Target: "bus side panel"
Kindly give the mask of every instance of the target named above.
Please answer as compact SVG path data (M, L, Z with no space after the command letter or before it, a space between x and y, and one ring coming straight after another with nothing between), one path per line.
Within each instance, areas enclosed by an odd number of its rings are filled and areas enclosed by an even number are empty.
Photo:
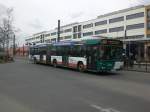
M37 62L38 61L39 63L40 59L40 55L34 55L34 59L35 57Z
M43 57L42 62L46 64L46 55L43 55Z
M29 61L33 61L33 57L30 53L28 57Z
M119 70L123 69L123 67L124 63L120 61L121 62L115 62L113 70L114 69L115 70Z
M51 61L53 65L53 61L56 60L58 65L62 65L62 56L51 56Z
M83 57L69 57L68 61L69 59L68 63L69 61L69 67L73 68L77 68L78 64L78 62L82 62L84 65L86 69L87 63L87 59Z

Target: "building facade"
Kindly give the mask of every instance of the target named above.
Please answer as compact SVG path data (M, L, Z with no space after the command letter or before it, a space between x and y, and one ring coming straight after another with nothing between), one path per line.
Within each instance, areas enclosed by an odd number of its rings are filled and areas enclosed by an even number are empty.
M64 25L66 26L61 26L60 31L60 41L70 40L75 39L79 39L83 37L96 35L105 36L109 38L111 38L125 40L126 49L128 53L127 56L128 54L129 57L130 53L134 54L134 57L140 57L140 59L147 59L150 57L148 52L150 52L150 42L148 41L150 38L150 6L139 5L141 6L137 6L121 10L106 14L98 16L97 18L90 20L82 22L77 22L72 24ZM32 36L27 39L26 38L26 43L33 43L38 44L36 43L52 42L56 42L57 40L57 28L47 31L32 35Z
M146 12L146 34L147 38L150 38L150 5L146 6L145 10ZM145 53L146 51L145 56L148 61L149 59L150 61L150 42L146 42L145 45Z

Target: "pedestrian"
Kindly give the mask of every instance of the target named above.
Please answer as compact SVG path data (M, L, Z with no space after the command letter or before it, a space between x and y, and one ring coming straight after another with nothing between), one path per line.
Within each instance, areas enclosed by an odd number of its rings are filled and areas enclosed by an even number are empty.
M129 59L130 63L130 67L133 67L134 63L134 58L133 53L130 53L130 58Z

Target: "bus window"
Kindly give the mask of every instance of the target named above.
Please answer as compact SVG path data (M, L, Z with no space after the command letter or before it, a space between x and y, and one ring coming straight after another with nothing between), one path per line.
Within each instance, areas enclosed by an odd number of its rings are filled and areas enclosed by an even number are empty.
M122 47L116 46L112 46L111 49L111 58L117 59L121 59L122 58L122 54L123 52Z
M104 53L104 46L100 46L100 59L103 59Z
M94 49L94 53L93 53L96 58L98 55L98 46L94 46L93 51Z
M80 48L79 47L75 45L76 46L72 46L70 52L71 52L71 56L74 57L79 57L81 52L80 53Z
M98 45L90 46L92 45L85 47L87 48L86 52L87 56L91 56L96 59L100 58L99 57L99 46Z
M100 46L100 59L105 60L117 59L121 59L122 53L122 48L118 46L112 46L108 45L110 46L105 45L104 46Z
M56 47L54 47L56 46L52 47L51 51L51 55L56 55Z
M111 47L109 46L101 46L100 49L100 59L105 60L109 60L111 55L110 56L111 52L110 54L111 50Z
M46 54L47 48L45 47L40 47L39 50L39 54L43 54L41 55Z
M73 56L73 49L72 51L73 47L74 46L70 46L69 52L69 56Z
M39 52L38 48L34 48L34 54L37 55L39 54Z
M57 56L61 56L62 54L62 48L60 46L56 46L56 54Z
M81 48L80 52L81 56L81 57L85 57L86 55L86 47L84 46L80 46Z

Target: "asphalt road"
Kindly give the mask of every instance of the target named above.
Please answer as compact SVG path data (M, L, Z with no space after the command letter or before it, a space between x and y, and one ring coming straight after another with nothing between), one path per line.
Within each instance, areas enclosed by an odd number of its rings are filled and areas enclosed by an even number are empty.
M114 73L101 73L97 74L93 73L80 73L74 70L65 69L61 68L55 68L48 66L31 64L25 60L17 60L13 63L4 64L0 64L0 112L150 112L150 73L134 72L125 71Z

